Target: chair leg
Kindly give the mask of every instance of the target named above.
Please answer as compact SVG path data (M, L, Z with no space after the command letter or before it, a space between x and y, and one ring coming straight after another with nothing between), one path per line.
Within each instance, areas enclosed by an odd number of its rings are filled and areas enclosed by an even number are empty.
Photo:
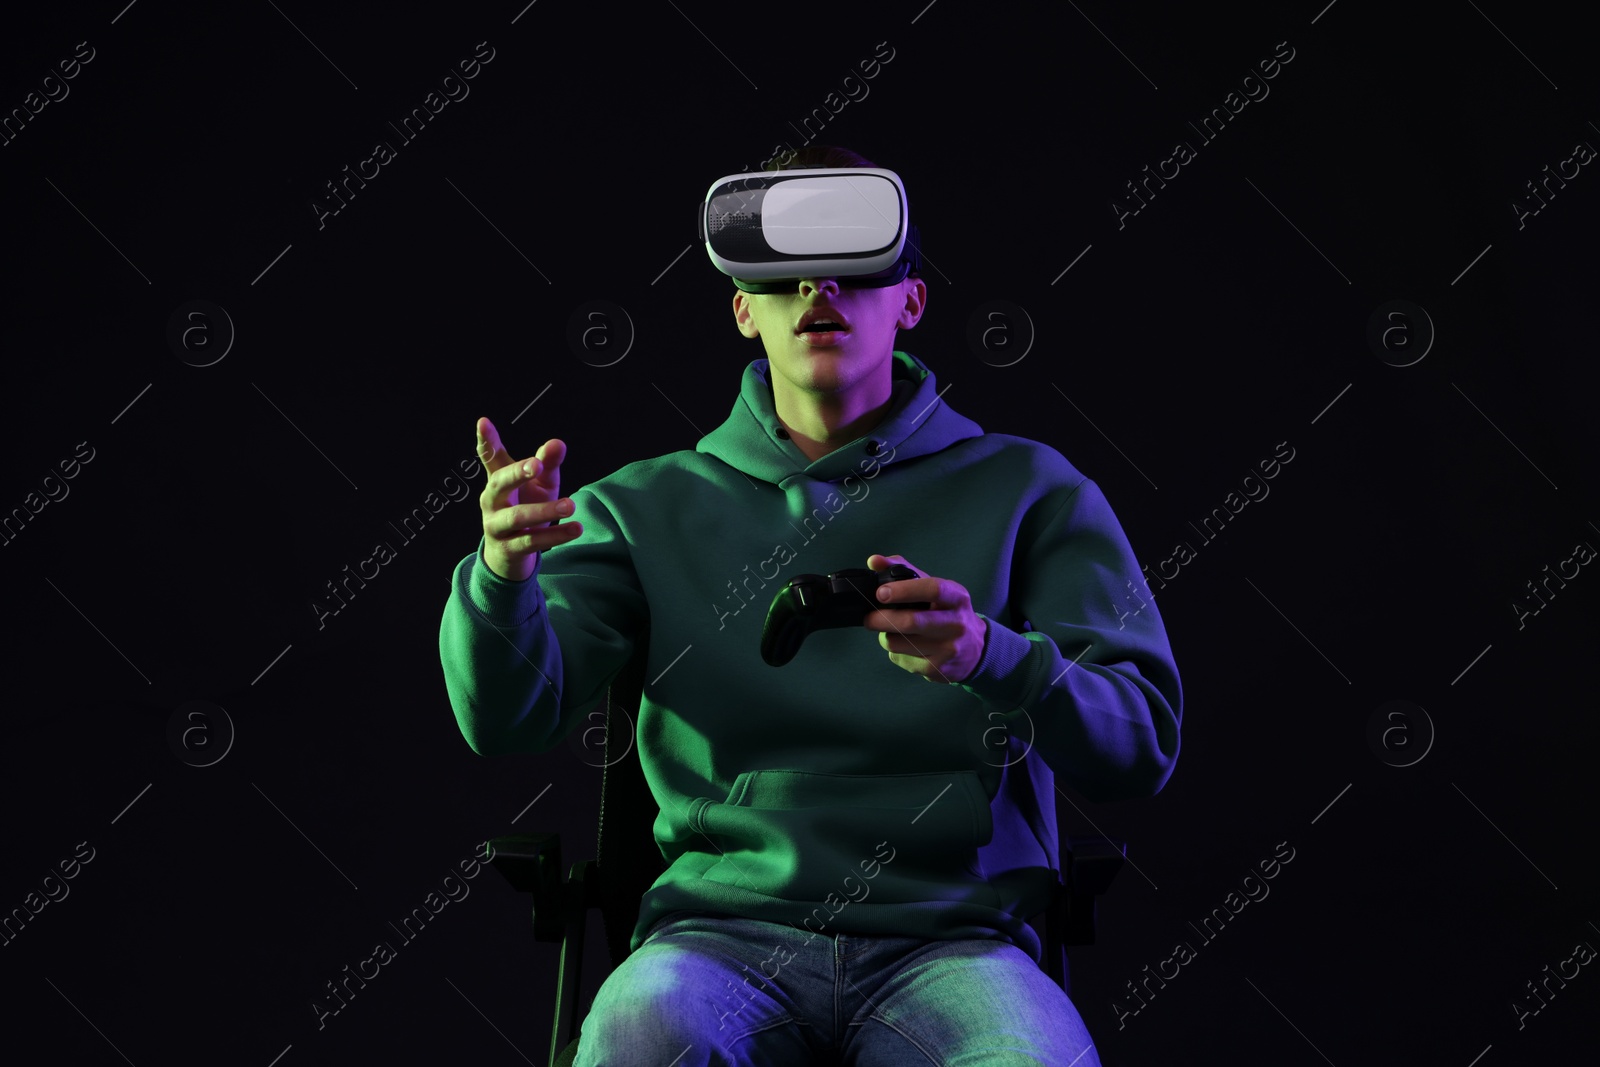
M1058 914L1046 923L1046 933L1043 949L1045 970L1049 977L1066 991L1068 981L1066 969L1064 944L1060 929L1061 921Z
M569 912L562 945L556 993L555 1016L551 1043L549 1063L554 1067L560 1055L578 1036L580 1025L580 1009L582 997L581 975L587 915L586 911L580 909L573 913Z

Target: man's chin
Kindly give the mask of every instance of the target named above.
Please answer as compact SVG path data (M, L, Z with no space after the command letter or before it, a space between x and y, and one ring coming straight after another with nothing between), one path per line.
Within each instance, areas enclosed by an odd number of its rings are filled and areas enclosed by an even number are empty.
M808 352L795 357L788 367L789 373L784 375L789 384L800 390L819 395L832 395L845 391L852 383L841 374L839 364L826 353Z

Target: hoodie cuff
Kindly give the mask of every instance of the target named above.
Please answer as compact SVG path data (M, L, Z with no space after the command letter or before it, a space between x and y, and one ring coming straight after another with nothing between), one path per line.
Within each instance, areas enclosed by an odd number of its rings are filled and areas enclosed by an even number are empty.
M978 612L977 615L985 621L987 630L983 655L974 671L962 682L956 684L988 703L1010 710L1022 705L1028 679L1026 661L1035 646L1027 637Z
M486 536L482 536L467 581L467 593L472 604L489 622L500 627L518 627L538 614L544 599L538 579L543 554L536 555L534 571L527 580L515 581L501 577L488 566L484 553Z

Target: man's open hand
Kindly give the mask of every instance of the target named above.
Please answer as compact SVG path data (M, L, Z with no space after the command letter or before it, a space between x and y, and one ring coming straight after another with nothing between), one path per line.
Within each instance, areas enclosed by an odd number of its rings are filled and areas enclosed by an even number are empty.
M987 624L974 613L968 591L956 581L931 576L902 557L873 554L866 563L874 571L887 570L893 562L903 564L918 573L918 578L892 582L879 587L881 609L867 614L863 626L880 632L879 645L888 651L891 663L931 681L949 684L966 681L980 662L986 645ZM894 609L895 602L928 602L928 610Z
M564 523L560 520L573 514L575 505L570 498L560 498L560 466L567 456L566 444L558 438L545 441L534 457L515 461L502 443L498 431L488 418L480 418L476 424L477 452L486 472L485 488L480 495L485 561L493 572L510 581L526 581L533 575L540 551L574 540L583 533L581 521Z

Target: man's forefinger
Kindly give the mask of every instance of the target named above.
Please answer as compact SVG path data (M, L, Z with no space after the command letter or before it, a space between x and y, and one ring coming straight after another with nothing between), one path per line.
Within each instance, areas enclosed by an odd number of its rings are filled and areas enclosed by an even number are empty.
M491 474L509 460L509 456L502 456L503 449L499 436L492 422L486 418L482 418L475 427L478 440L478 457L483 464L487 473Z
M938 607L944 590L944 580L934 577L921 577L917 578L896 580L879 586L877 595L879 602L891 607L897 604L906 603L926 602L932 607Z

